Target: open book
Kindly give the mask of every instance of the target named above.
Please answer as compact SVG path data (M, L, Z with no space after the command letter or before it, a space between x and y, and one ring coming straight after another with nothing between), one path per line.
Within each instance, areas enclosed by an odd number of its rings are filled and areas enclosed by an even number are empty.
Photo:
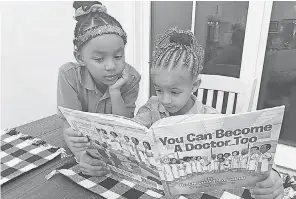
M257 182L267 176L273 164L273 159L278 141L284 113L284 106L239 114L228 115L216 114L202 114L175 116L162 119L153 124L149 129L132 119L113 115L83 112L59 107L62 113L73 129L79 131L90 139L91 146L88 152L94 157L105 161L111 167L111 174L120 179L128 180L145 187L154 189L154 191L164 192L168 198L178 195L186 194L186 198L192 193L220 189L224 189L253 186Z

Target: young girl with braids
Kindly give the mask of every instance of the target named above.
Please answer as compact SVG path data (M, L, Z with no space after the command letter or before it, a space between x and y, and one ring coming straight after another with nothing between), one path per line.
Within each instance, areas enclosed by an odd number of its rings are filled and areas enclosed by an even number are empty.
M57 95L57 105L63 107L87 112L113 114L129 117L133 117L134 114L135 104L138 94L140 75L134 68L125 62L125 46L127 42L127 36L120 23L114 18L107 13L106 7L99 2L95 1L76 1L72 4L76 11L75 13L76 25L74 33L74 53L77 63L66 63L59 69ZM80 159L81 154L86 154L85 150L90 144L88 139L77 132L70 129L68 124L65 120L64 134L64 138L67 145L77 158ZM89 161L88 163L80 160L80 164L83 172L90 175L103 175L106 173L98 161L90 157L82 158ZM59 111L58 114L64 119ZM94 163L100 165L95 167Z
M146 126L149 127L155 122L163 118L176 115L191 114L213 114L218 113L216 110L208 106L202 104L193 94L197 89L200 84L200 80L198 77L202 68L204 54L202 47L198 44L194 35L189 31L181 30L177 28L173 28L166 31L159 38L156 42L152 56L151 67L151 79L156 91L157 96L151 97L146 104L139 109L137 114L134 119ZM269 199L273 198L280 199L283 195L283 186L280 177L276 171L272 170L265 180L257 183L255 188L250 192L254 198L262 198Z
M198 76L202 68L204 54L201 46L197 42L191 31L185 31L174 28L168 30L162 35L158 39L155 43L155 48L152 56L151 67L151 79L154 85L157 95L150 98L146 104L139 109L134 119L149 127L156 121L169 116L188 114L195 114L218 113L216 110L211 107L204 105L199 101L196 98L193 94L197 89L200 83Z

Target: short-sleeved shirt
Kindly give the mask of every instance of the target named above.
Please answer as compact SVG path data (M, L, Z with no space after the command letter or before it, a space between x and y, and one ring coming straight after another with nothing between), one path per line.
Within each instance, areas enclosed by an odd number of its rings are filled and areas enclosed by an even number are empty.
M63 107L86 112L112 114L112 106L109 91L107 88L105 93L101 93L97 87L89 71L85 66L81 66L77 63L69 62L60 67L58 76L57 99L57 105ZM138 96L139 86L139 82L141 78L139 73L131 66L129 64L125 64L125 68L130 75L127 83L122 86L121 90L121 94L124 101L126 107L129 111L133 113L135 108L135 102ZM63 117L58 108L58 114L62 119Z
M142 106L138 111L135 117L134 118L135 121L139 122L144 125L148 128L155 122L163 118L168 117L170 116L168 111L165 108L159 101L157 97L158 96L152 96L145 105ZM215 109L209 106L203 104L195 98L197 97L193 95L191 95L191 99L195 102L194 103L193 107L185 114L218 114L219 112Z

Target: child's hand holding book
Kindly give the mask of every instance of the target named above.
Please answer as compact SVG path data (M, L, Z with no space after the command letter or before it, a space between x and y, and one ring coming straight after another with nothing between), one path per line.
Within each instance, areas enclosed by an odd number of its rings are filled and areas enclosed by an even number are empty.
M64 137L67 144L69 148L74 154L77 158L77 156L79 157L80 152L84 151L85 150L90 146L90 142L88 138L83 136L81 133L81 132L76 131L71 128L66 128L68 129L65 129L63 133L64 133Z
M256 184L256 188L255 188L249 191L251 192L253 198L258 199L282 199L284 196L284 190L283 183L281 178L277 172L273 170L271 170L271 171L267 178L264 180Z
M81 172L86 175L93 176L104 176L109 173L110 173L110 169L109 168L105 162L98 158L93 157L91 153L87 151L83 151L80 155L80 156L79 164Z

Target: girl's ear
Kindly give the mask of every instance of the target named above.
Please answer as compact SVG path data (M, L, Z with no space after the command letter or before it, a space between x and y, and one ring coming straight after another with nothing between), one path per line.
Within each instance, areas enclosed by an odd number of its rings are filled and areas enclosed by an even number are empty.
M79 64L81 66L85 66L82 56L80 52L75 50L73 53L76 60Z
M193 84L192 92L195 93L199 87L201 83L201 79L199 78L197 78Z

